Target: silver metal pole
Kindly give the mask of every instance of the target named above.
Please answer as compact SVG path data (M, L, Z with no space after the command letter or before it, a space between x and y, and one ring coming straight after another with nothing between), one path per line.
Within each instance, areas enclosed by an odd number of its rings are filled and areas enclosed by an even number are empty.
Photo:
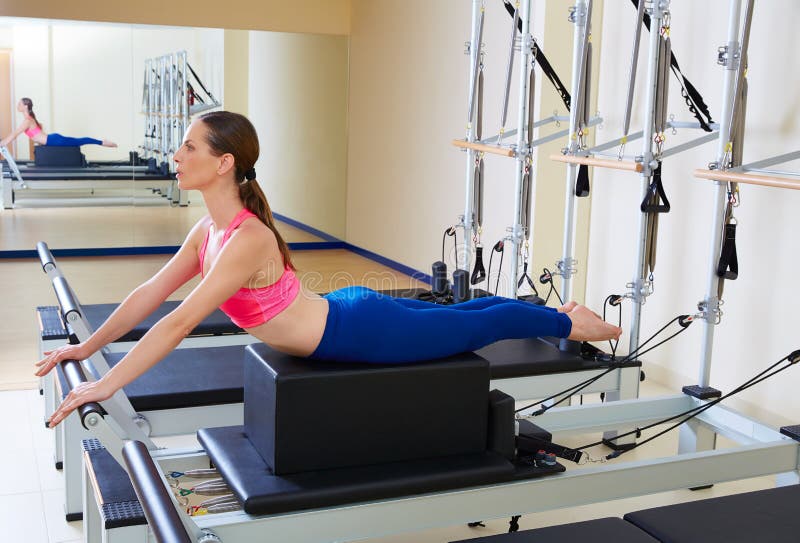
M587 0L577 0L574 13L574 24L572 79L570 117L570 132L568 150L569 154L575 154L578 149L578 134L580 119L580 104L583 88L581 75L583 71L585 34L588 23L587 17L588 13ZM566 178L565 211L565 221L563 243L563 256L558 266L563 278L562 287L562 298L565 302L572 299L572 278L575 262L573 257L575 242L574 236L576 215L576 197L574 191L578 168L577 164L568 164Z
M705 299L700 304L704 315L700 373L698 385L704 387L709 386L713 345L714 327L718 323L720 301L718 295L719 278L716 273L717 261L722 242L722 225L724 221L727 201L727 183L717 181L714 196L714 207L710 247L709 247L708 280ZM731 117L733 113L731 109L736 91L735 85L739 60L740 45L738 41L741 10L741 0L731 0L727 34L727 53L724 78L719 138L718 142L717 161L720 166L724 162L730 135Z
M509 297L516 299L517 295L517 280L519 255L525 236L522 225L524 210L522 209L524 172L527 160L532 150L527 145L524 128L528 121L528 69L530 62L532 39L530 32L531 4L530 0L523 0L520 15L522 23L522 31L520 35L520 58L518 112L516 154L517 169L515 186L514 221L511 232L512 251L511 255L509 281Z
M660 44L661 38L659 31L665 14L669 9L669 0L660 0L653 3L650 28L648 70L643 129L642 152L643 170L641 176L640 202L647 196L653 172L657 165L654 160L653 149L653 137L656 119L656 104L659 91L658 85ZM629 353L633 353L639 345L642 306L650 292L650 286L647 280L646 257L647 225L647 213L641 212L639 216L637 258L635 275L631 284L633 301L630 331ZM662 81L663 85L669 81Z
M457 268L469 271L471 263L471 256L469 243L476 227L474 220L474 165L477 152L471 149L467 151L467 159L465 189L465 202L464 215L462 223L464 234L464 250L456 254ZM480 43L480 20L483 15L482 0L472 0L472 23L470 47L471 60L470 65L470 93L473 94L476 83L481 44ZM476 101L470 95L466 140L474 143L476 131L474 120Z

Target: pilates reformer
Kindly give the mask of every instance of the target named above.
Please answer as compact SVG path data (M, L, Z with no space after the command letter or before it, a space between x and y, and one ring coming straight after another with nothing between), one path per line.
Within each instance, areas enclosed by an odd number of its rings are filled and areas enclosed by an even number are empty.
M144 165L130 164L107 164L93 163L78 167L44 167L33 164L18 164L7 152L3 152L5 160L2 166L2 197L4 209L11 209L28 196L34 197L34 192L47 195L45 191L60 190L72 190L89 191L93 194L95 190L144 188L153 193L167 198L169 202L175 205L188 205L187 194L177 189L175 179L165 163L157 167L154 160ZM78 148L58 148L72 150L82 157ZM44 152L40 145L39 153Z
M195 431L199 420L229 424L241 418L242 377L241 372L241 345L253 341L249 335L230 333L237 331L223 315L216 315L198 331L202 336L184 340L184 349L177 349L163 362L126 389L127 394L118 398L117 413L126 412L126 418L144 425L147 434L154 436L185 433ZM593 355L584 357L561 352L546 338L499 341L476 352L489 361L493 383L502 383L502 387L519 400L543 398L579 388L581 394L638 388L640 362L633 360L612 364ZM38 248L43 268L51 279L60 307L39 311L42 340L41 350L63 345L63 336L70 335L80 342L88 338L95 323L102 323L115 306L111 304L84 309L58 268L47 246L41 243ZM80 455L79 443L82 432L76 417L69 417L56 433L56 462L62 462L66 480L65 487L68 519L79 517L79 480L75 470L76 460ZM111 343L108 350L95 354L87 363L97 377L121 358L159 316L168 312L168 305L163 307L118 344ZM57 372L52 380L42 384L47 404L46 413L52 413L56 404L68 391L62 373ZM389 295L412 297L422 294L421 288L402 291L385 291ZM215 329L219 332L218 322L227 325L220 336L208 336ZM93 324L86 318L93 308L97 313ZM213 372L214 367L224 370L223 378ZM187 383L187 372L192 375L191 383Z
M464 355L445 362L389 367L330 363L319 365L277 353L260 344L246 348L245 426L204 429L197 434L205 450L190 452L150 451L135 442L125 443L114 435L101 406L89 404L80 408L82 421L102 443L86 442L85 525L87 541L149 541L152 536L143 522L146 516L157 541L246 541L265 533L275 540L305 542L344 541L533 512L782 472L782 484L798 483L798 427L784 427L780 433L714 403L687 395L559 408L536 418L534 427L525 417L513 418L513 400L499 390L488 394L488 365L477 356ZM527 454L526 439L545 440L557 434L594 432L615 428L620 431L679 416L693 410L701 423L741 443L735 448L628 462L617 461L569 471ZM227 504L227 511L215 514L189 506L190 516L174 495L180 487L166 480L212 464L223 481L213 485L220 493L226 484L233 496L215 502ZM483 451L477 466L446 447L471 440L476 427L490 436L471 451ZM107 457L108 453L126 466L134 485L120 490L119 478L126 475ZM82 380L77 363L69 362L66 371L73 386ZM793 363L800 359L799 351L787 357ZM415 387L412 399L403 383ZM449 477L458 471L457 482ZM132 504L133 490L139 498Z

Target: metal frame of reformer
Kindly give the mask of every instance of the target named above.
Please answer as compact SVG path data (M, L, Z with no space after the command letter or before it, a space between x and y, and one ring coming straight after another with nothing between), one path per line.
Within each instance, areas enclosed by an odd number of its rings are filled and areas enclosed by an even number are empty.
M220 102L208 91L188 63L187 52L184 50L145 60L143 86L142 113L145 117L145 137L141 148L145 158L158 156L161 160L169 163L172 169L174 154L180 146L185 132L191 120L191 116L220 106ZM196 81L205 92L211 103L190 104L190 73L195 77Z
M135 172L131 174L130 179L120 180L94 179L69 179L66 174L64 180L35 180L25 179L17 176L13 169L9 167L9 172L5 171L4 165L0 164L2 205L2 209L12 209L19 201L18 196L27 194L19 191L84 190L90 191L111 189L112 190L124 190L128 193L115 198L124 198L134 202L135 197L132 193L133 189L141 188L155 190L164 195L171 204L182 206L188 205L188 193L178 190L175 179L163 179L135 178ZM91 174L91 170L86 173Z
M465 139L452 140L453 145L467 152L464 215L460 217L457 226L462 229L467 240L479 235L479 227L475 211L480 204L476 195L474 169L478 154L492 154L515 159L517 164L515 178L514 220L504 241L510 243L512 248L508 286L509 297L516 298L518 292L517 275L521 250L530 235L530 197L527 202L524 194L533 187L533 171L530 172L529 188L525 187L526 166L530 167L530 158L537 147L570 134L570 129L565 129L534 140L531 130L550 124L570 120L574 117L572 113L568 116L553 115L529 124L531 102L529 93L533 93L535 89L529 87L529 71L534 69L530 62L535 41L530 32L531 0L523 0L518 10L522 31L517 33L517 18L512 16L513 28L505 84L505 93L499 134L480 140L477 133L478 100L476 99L478 74L481 65L484 0L472 0L472 18L471 37L466 47L470 57L470 84L467 127ZM515 52L518 47L520 52L518 111L517 128L506 131L505 125ZM457 256L457 268L469 271L471 262L471 252L467 249ZM580 65L583 53L577 42L573 52L573 67ZM603 122L600 117L589 118L586 126L594 126ZM502 146L502 138L516 136L516 143ZM524 203L528 205L528 209L523 208Z
M800 443L730 409L717 405L702 413L693 424L730 438L740 445L727 449L686 453L664 458L598 464L538 479L469 488L266 516L252 516L241 511L190 517L176 506L181 521L196 539L209 530L223 542L251 541L257 534L269 533L276 540L301 542L344 541L389 535L432 528L580 505L671 490L699 487L716 483L775 474L779 485L800 483ZM536 418L536 422L559 436L602 431L613 427L621 432L670 417L707 402L685 395L650 399L625 400L603 405L572 406L554 409ZM145 525L118 529L103 529L95 487L85 472L84 476L85 540L121 543L153 541ZM161 473L209 466L203 450L163 450L149 451ZM125 467L119 455L123 444L103 417L96 416L89 423L92 432Z
M669 11L670 0L663 0L651 3L650 9L646 10L644 0L639 5L637 30L632 60L627 107L629 111L632 105L639 37L644 13L649 12L651 23L649 38L648 61L643 127L640 131L628 135L629 112L625 118L625 136L585 149L579 149L576 136L580 120L571 115L570 126L570 139L562 154L551 155L549 159L567 163L565 232L562 259L556 264L557 274L562 276L562 299L568 299L571 295L571 276L574 272L575 216L576 196L574 191L578 165L582 165L633 172L640 175L641 201L646 198L656 166L656 145L651 135L656 133L658 101L665 98L663 86L669 84L668 78L659 78L659 62L667 62L659 57L663 52L659 45L660 34L658 30ZM646 270L647 222L648 212L639 212L637 251L634 279L626 285L629 290L625 297L632 299L629 352L634 352L638 349L640 341L642 306L651 292ZM660 153L659 158L664 159L717 139L719 125L711 124L712 132ZM587 0L578 0L575 12L575 42L585 41ZM642 153L637 156L628 158L619 153L612 158L604 158L605 151L614 147L621 147L642 138ZM696 122L669 121L664 124L664 129L697 129L701 126ZM585 86L574 84L578 74L573 74L573 93L583 93Z
M512 248L508 289L510 298L516 298L518 290L517 273L519 266L518 257L524 242L531 233L525 230L530 221L530 200L528 209L523 209L525 186L525 170L534 149L543 144L569 135L571 131L567 128L534 140L529 131L550 124L565 121L576 122L577 104L569 116L553 115L530 124L530 94L535 90L529 87L529 71L534 69L530 62L534 42L530 30L531 0L523 0L518 12L522 29L520 36L518 127L507 131L503 125L498 135L478 140L477 128L478 119L477 80L481 62L482 34L484 11L484 0L472 0L472 19L471 35L467 51L470 55L470 85L466 139L452 141L453 145L467 152L465 191L465 211L457 226L462 229L467 240L479 234L475 211L477 204L474 169L479 152L514 158L517 163L515 182L514 223L505 241L510 242ZM639 396L639 367L616 369L610 377L601 379L584 392L605 392L611 398L629 399ZM507 392L517 399L547 397L555 390L565 390L575 383L575 372L543 376L536 378L548 383L535 387L545 393L542 397L529 394L520 397L515 391L529 390L530 385L517 385L503 381L504 387L512 386L514 392ZM573 71L581 71L581 59L585 56L577 39L573 51ZM459 269L470 270L471 252L466 248L461 254L457 254ZM512 77L513 55L506 72L506 88L505 111ZM509 146L501 145L503 137L516 135L516 143ZM581 102L582 90L576 94L576 82L573 86L573 105ZM599 375L600 371L580 371L580 378L589 378ZM603 122L600 117L587 118L586 126L594 126ZM533 174L531 169L530 174L528 191L532 191ZM517 20L513 17L513 34L517 34ZM510 55L514 54L515 42L512 38ZM500 122L505 125L505 115Z
M120 428L124 435L139 436L152 448L156 447L148 437L179 435L194 432L197 428L197 420L209 421L208 425L228 425L241 423L243 416L240 404L225 404L166 410L136 412L124 392L120 390L106 403L117 414L116 421L123 421ZM79 513L80 499L80 442L88 436L75 417L68 417L54 432L54 462L62 464L65 482L65 505L67 516L72 517ZM78 301L48 248L47 258L43 258L43 269L53 284L59 303L61 317L79 341L84 342L92 333L91 326L86 319ZM246 345L257 340L248 334L228 334L219 336L206 336L183 339L177 348L193 348ZM52 371L39 381L45 403L45 421L55 411L57 399L61 397L59 384ZM108 363L99 351L83 363L88 374L98 378L109 370ZM62 346L65 340L52 340L44 341L39 338L40 356L46 350ZM109 352L127 352L137 342L123 342L118 344L110 344Z

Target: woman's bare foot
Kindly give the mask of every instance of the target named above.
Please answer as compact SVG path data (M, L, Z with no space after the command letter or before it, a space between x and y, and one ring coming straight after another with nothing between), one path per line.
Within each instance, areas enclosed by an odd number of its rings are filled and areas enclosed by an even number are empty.
M572 328L568 339L579 341L602 341L614 339L618 339L622 333L622 329L605 322L596 314L583 305L576 305L572 310L566 313L572 322Z
M114 142L107 140L102 140L102 146L114 148L118 147L118 145Z
M567 313L573 310L578 304L574 301L570 301L558 308L557 311L561 313Z

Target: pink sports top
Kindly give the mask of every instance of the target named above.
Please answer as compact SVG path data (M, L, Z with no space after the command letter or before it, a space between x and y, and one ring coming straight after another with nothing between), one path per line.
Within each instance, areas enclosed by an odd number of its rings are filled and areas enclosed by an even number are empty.
M235 324L242 328L249 328L261 325L269 321L289 306L297 296L300 290L300 283L292 269L287 266L279 279L274 283L265 287L255 288L242 288L220 306L221 310L228 315ZM227 241L235 229L245 220L257 216L244 207L233 219L223 234L222 245ZM210 232L210 227L199 252L201 276L204 276L203 265Z
M25 130L24 133L30 138L32 138L38 134L42 132L42 128L34 123L34 126Z

